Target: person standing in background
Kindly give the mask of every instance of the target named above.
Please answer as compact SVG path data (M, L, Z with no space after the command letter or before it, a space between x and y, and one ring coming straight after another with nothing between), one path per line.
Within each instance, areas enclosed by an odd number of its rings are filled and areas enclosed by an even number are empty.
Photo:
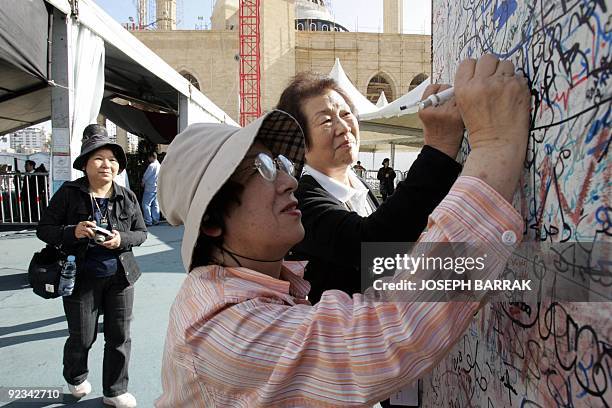
M149 163L150 163L143 176L142 185L144 189L142 202L143 214L146 226L157 225L159 222L160 215L157 197L157 182L160 166L156 152L151 152L148 157Z
M24 222L38 222L39 216L38 212L37 195L36 178L33 174L35 171L36 163L31 160L26 160L25 165L25 174L22 178L21 183L21 196L22 218Z
M395 189L394 182L396 175L394 169L389 166L389 158L385 158L382 163L383 167L380 168L377 175L377 178L380 182L380 191L382 198L383 202L386 201L387 197L392 195Z
M115 177L114 182L123 187L129 189L127 190L131 190L127 170L122 172Z
M359 178L364 178L366 174L366 168L362 166L360 161L357 161L355 166L353 166L353 169Z
M34 172L37 173L36 178L37 182L36 185L38 196L38 206L40 210L40 214L41 216L47 206L47 196L48 186L47 182L48 172L43 162L39 166L34 169Z

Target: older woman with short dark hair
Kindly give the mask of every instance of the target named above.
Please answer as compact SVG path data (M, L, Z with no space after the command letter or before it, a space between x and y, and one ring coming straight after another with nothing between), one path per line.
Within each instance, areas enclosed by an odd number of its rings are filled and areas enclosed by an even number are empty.
M350 294L361 291L361 242L414 242L424 230L428 217L449 191L461 171L461 166L455 160L463 135L464 126L454 100L441 106L428 108L419 113L423 126L424 147L403 181L399 183L393 196L385 189L380 191L386 202L382 205L368 185L355 174L351 167L358 157L361 134L356 110L350 98L332 77L311 72L302 72L295 76L280 96L277 108L286 111L295 117L305 131L306 165L296 193L302 213L302 222L306 231L304 240L293 247L291 258L309 261L304 275L312 286L309 299L316 304L325 290L338 289ZM428 85L423 97L447 87L440 85Z

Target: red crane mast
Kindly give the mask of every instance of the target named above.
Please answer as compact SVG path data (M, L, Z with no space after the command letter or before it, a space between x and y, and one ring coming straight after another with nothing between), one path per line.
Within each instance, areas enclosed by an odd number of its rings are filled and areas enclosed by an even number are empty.
M260 20L259 16L260 0L240 0L239 7L239 18L240 68L239 72L240 86L240 123L243 127L261 115L261 91L260 86L261 78L260 55Z

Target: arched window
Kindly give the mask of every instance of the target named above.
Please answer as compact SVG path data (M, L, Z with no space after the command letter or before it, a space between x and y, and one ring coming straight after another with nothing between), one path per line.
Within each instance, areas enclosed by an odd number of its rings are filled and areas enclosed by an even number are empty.
M367 89L367 98L375 105L382 91L384 91L386 97L389 102L393 101L395 99L390 81L383 73L378 73L372 77L368 84Z
M310 31L317 31L317 24L313 22L311 22L310 25Z
M426 74L422 73L414 77L409 86L409 91L415 88L429 77Z
M181 74L184 78L188 80L190 84L196 88L196 89L201 90L198 80L191 74L188 72L183 71Z
M297 23L297 29L300 31L304 31L304 24L302 23Z

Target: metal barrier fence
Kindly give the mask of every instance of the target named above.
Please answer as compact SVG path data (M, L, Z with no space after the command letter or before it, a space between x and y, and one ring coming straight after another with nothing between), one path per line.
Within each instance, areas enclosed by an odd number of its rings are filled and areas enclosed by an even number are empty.
M6 172L0 174L0 224L36 224L40 219L41 214L47 208L49 197L49 173L32 173Z
M0 224L36 224L39 220L42 213L48 205L49 199L49 173L45 172L23 173L15 172L0 173ZM366 170L363 178L376 196L380 197L379 182L377 179L378 170ZM396 170L395 185L406 178L407 171L403 172Z

